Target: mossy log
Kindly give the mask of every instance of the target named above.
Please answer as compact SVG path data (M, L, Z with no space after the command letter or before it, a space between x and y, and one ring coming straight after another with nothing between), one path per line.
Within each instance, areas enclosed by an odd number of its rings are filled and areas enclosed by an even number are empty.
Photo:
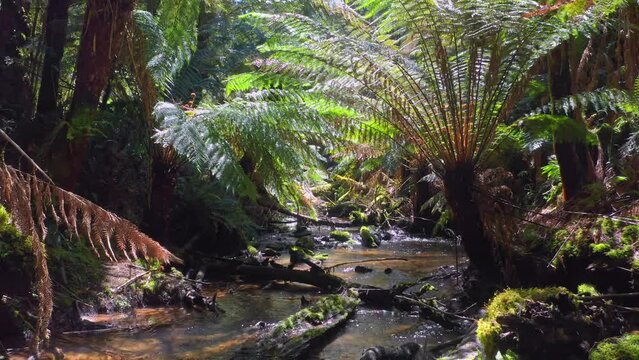
M241 349L233 358L238 359L252 358L257 359L303 359L316 345L320 344L338 328L344 324L355 313L359 300L354 293L348 291L339 295L328 295L310 306L303 309L281 321L259 337L255 345Z
M238 275L249 281L269 281L273 280L297 282L314 286L327 291L334 291L338 290L346 284L341 278L327 273L322 269L318 267L309 271L291 269L271 261L266 261L262 263L256 261L217 257L210 260L206 267L207 274L214 274L223 275L224 277Z

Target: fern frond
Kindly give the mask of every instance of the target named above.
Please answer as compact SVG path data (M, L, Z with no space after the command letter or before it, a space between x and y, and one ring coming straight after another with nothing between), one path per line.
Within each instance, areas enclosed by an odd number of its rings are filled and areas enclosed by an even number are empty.
M631 94L623 90L608 88L603 88L591 92L587 92L569 96L564 98L558 99L552 102L532 111L529 115L560 113L568 115L577 110L584 111L590 109L597 113L606 113L610 112L615 113L622 113L626 112L626 104L630 104L634 101Z
M131 256L136 259L140 255L145 258L153 258L167 263L172 262L179 262L180 260L153 240L138 230L136 226L124 219L75 194L43 181L32 175L20 171L6 164L0 164L0 185L2 189L0 201L4 204L12 215L15 226L22 232L31 236L34 241L43 241L48 233L45 221L48 217L48 210L52 214L51 218L67 229L78 238L86 238L97 257L103 256L112 261ZM112 251L111 238L120 238L117 245L121 252Z
M47 338L47 328L50 321L53 308L53 292L47 265L46 251L44 241L47 235L46 219L50 216L57 224L66 228L76 236L86 238L97 256L103 256L113 261L123 257L129 259L129 255L136 259L139 254L145 258L154 258L164 262L179 262L180 260L159 244L138 230L136 226L112 213L81 197L12 167L2 162L0 166L0 201L11 214L11 220L18 230L30 237L34 256L35 286L39 297L38 314L32 349L39 354L40 342ZM117 252L112 249L112 238L117 239Z

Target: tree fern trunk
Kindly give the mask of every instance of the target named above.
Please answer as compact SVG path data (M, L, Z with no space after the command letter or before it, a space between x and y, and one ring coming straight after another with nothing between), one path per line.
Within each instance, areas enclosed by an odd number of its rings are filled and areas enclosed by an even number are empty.
M42 71L42 77L38 96L37 113L42 116L57 115L61 114L58 105L58 95L61 61L63 56L66 37L69 8L71 0L50 0L48 4L47 11L44 46L45 50Z
M471 263L485 279L497 281L501 278L499 269L494 251L494 244L485 233L479 205L475 200L473 189L474 181L474 167L468 163L462 163L445 173L443 179L446 199L453 213L457 231L461 238L464 249Z
M577 195L584 192L584 186L596 181L596 175L594 162L585 139L566 141L574 134L561 134L564 130L560 129L555 135L554 147L561 173L563 190L563 199L567 202L574 199ZM573 73L577 71L576 59L581 56L575 53L576 45L568 43L552 51L548 61L550 84L551 99L559 99L570 95L579 92L578 85L574 78ZM583 124L583 120L578 119L574 120ZM578 110L574 117L580 117Z
M75 87L70 109L67 118L69 126L66 136L59 136L51 156L51 170L58 182L66 188L73 189L77 180L88 151L90 134L97 114L101 94L108 82L111 73L114 60L121 46L126 23L130 20L135 0L89 0L87 6L77 62Z

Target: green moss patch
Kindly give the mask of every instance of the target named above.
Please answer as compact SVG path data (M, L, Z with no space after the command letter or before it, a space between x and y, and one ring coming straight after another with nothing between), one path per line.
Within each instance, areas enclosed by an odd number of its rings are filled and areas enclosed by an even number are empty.
M352 239L352 238L351 234L347 231L339 230L334 230L330 232L329 237L334 240L337 241L342 242L346 242Z
M280 336L290 332L299 331L317 326L331 318L345 315L354 309L360 303L357 298L338 295L329 295L322 298L310 307L305 308L283 320L278 323L274 330L274 336Z
M477 336L483 347L486 355L489 359L495 358L498 350L497 343L501 330L501 326L497 321L498 317L511 314L515 314L522 310L524 305L527 300L536 301L545 301L549 299L564 294L564 295L575 296L564 287L551 287L549 288L510 289L497 294L490 302L486 308L487 312L486 317L479 320L477 330Z
M353 225L363 225L367 223L368 221L368 217L364 212L358 211L352 211L349 216L349 219Z
M631 333L620 337L607 339L599 343L592 351L589 357L590 360L639 360L639 334L635 333Z
M360 235L361 244L365 247L374 248L378 247L380 244L380 242L367 226L362 226L359 231Z

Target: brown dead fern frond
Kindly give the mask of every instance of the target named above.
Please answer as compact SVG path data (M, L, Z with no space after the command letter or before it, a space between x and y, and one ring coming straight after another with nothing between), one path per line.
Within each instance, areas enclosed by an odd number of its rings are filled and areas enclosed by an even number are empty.
M36 239L43 240L46 236L46 219L50 216L59 225L64 227L78 238L82 237L87 239L96 255L114 261L123 258L132 258L137 259L140 255L145 258L157 259L166 263L180 261L178 258L142 232L133 224L104 209L92 202L75 194L43 181L32 175L23 172L5 164L0 164L0 173L1 201L6 205L9 211L13 215L15 224L18 229ZM110 242L115 239L120 253L116 252Z
M46 219L50 218L77 238L85 237L96 255L114 261L121 259L136 259L140 256L147 259L157 259L165 263L182 261L158 243L143 233L132 223L71 192L62 189L50 183L0 162L0 201L11 214L12 223L23 233L31 237L35 262L34 268L36 277L35 284L39 297L38 314L36 326L33 336L32 351L37 355L40 351L41 344L47 337L47 330L51 317L53 306L53 294L47 264L47 258L44 243L47 233ZM117 246L111 245L114 240Z

